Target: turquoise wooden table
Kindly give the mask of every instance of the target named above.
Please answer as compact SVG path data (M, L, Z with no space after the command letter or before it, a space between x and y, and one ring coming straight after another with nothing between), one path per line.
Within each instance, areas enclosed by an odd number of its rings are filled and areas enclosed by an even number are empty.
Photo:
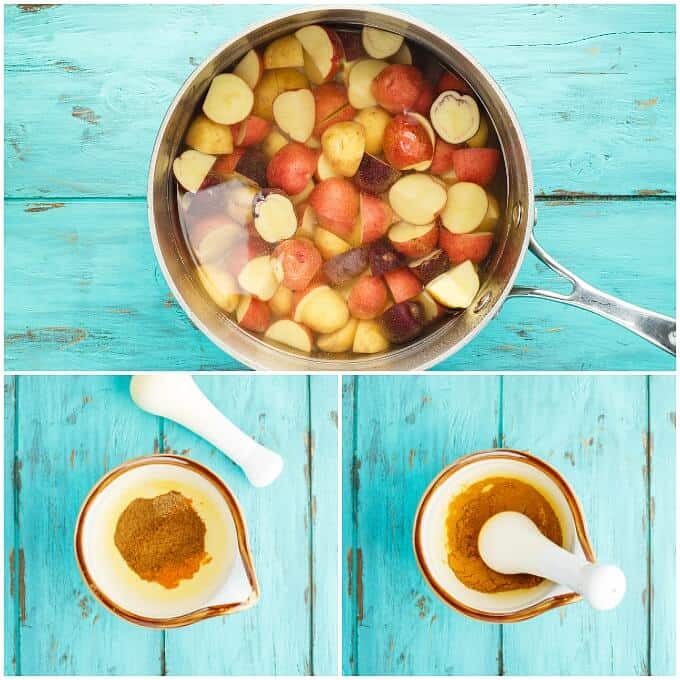
M255 490L236 467L220 453L176 424L138 411L128 396L129 377L19 376L5 381L5 670L6 674L201 675L335 674L337 670L337 545L337 380L333 377L201 377L197 381L207 394L236 424L285 457L284 474L270 487ZM163 633L133 626L115 617L95 600L80 577L73 554L73 529L79 507L92 485L108 470L129 458L160 451L174 451L208 465L231 487L244 510L262 597L254 609Z
M622 675L675 674L675 648L675 384L672 376L509 376L436 376L344 378L343 392L343 664L345 673L392 675ZM581 601L523 623L501 626L472 621L444 606L427 586L416 566L411 545L412 523L420 497L437 472L463 454L500 445L532 451L560 469L579 495L598 559L618 563L627 575L628 591L618 610L596 613Z
M148 232L145 201L147 168L156 132L168 105L182 82L212 50L248 25L290 9L285 6L131 6L22 5L5 7L5 273L5 361L10 369L235 369L238 364L211 344L191 324L170 295L154 259ZM547 251L586 280L632 302L674 316L675 106L675 10L674 6L395 5L460 41L497 79L519 116L533 160L539 219L536 234ZM671 358L624 330L585 312L537 300L511 300L475 341L440 367L451 369L608 369L668 370L675 366ZM529 255L520 274L522 284L557 285L555 277Z

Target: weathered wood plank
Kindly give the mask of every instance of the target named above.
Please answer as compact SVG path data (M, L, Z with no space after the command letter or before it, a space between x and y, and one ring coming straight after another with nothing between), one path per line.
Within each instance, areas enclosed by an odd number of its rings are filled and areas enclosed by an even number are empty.
M212 50L248 25L290 10L289 6L250 5L246 6L75 6L63 5L31 13L12 5L5 8L6 48L6 190L9 196L144 196L148 161L158 125L180 84ZM533 159L537 193L654 194L674 193L675 11L673 6L393 5L397 8L433 26L463 44L490 72L507 94L522 124Z
M15 542L17 525L15 521L15 505L20 488L20 469L15 466L15 435L16 399L18 378L14 376L5 376L4 383L4 563L5 567L4 592L4 664L5 674L12 675L20 674L19 657L17 650L20 603L19 578L19 568L23 563L23 553L18 552Z
M128 397L128 377L26 376L20 378L21 388L17 401L18 424L17 455L21 470L21 495L19 505L19 547L25 554L25 572L19 585L25 604L20 612L20 639L16 645L22 675L116 675L158 674L160 670L161 633L135 627L108 613L90 594L77 569L73 552L73 530L80 506L91 487L103 473L124 460L153 451L159 422L134 408Z
M147 233L145 204L134 201L79 200L66 202L62 207L31 212L37 206L21 201L6 201L5 320L5 361L10 370L174 370L233 369L241 366L214 346L195 329L169 293L155 260ZM675 308L675 205L673 201L627 201L572 202L567 201L541 202L537 235L546 249L584 279L630 301L673 315ZM673 370L673 359L624 329L591 314L556 303L525 299L508 301L500 313L474 341L438 368L450 370ZM519 279L525 285L555 286L555 276L528 254Z
M440 469L464 453L492 446L498 433L499 382L496 377L429 376L377 377L356 377L356 466L353 479L356 511L356 540L352 547L356 554L353 586L357 596L349 601L358 627L353 672L363 675L462 675L495 674L499 666L499 629L495 626L483 625L456 615L431 593L416 566L411 547L412 522L418 502L427 485Z
M232 369L242 367L199 334L171 295L157 266L146 227L144 202L76 202L42 211L30 212L36 205L6 203L6 343L8 364L34 370L47 368L117 370L171 369L180 366L174 358L179 351L187 353L185 366L194 369Z
M676 474L676 422L675 379L671 376L650 376L650 478L651 562L650 581L651 585L650 604L651 609L650 652L650 675L674 675L676 671L676 633L674 624L677 598L675 574L675 543L673 539L676 535L675 511L677 494L675 486Z
M309 520L310 492L308 473L309 458L306 440L309 434L307 379L303 376L283 377L203 376L196 379L212 401L235 423L262 443L285 456L285 466L281 477L270 487L259 489L253 488L237 467L205 442L174 423L164 421L164 449L183 452L217 472L232 489L243 509L249 532L254 563L261 590L261 599L254 608L231 616L205 621L198 625L166 632L166 670L172 675L217 674L242 675L298 675L308 673L311 667L310 538Z
M354 376L342 376L342 592L341 600L342 622L342 675L355 675L355 656L357 637L356 601L357 593L355 585L356 567L356 552L354 548L356 537L356 517L354 501L357 489L355 481L355 472L359 471L355 464L356 460L355 441L356 426L355 417L355 397L358 378Z
M598 559L619 564L627 576L627 594L621 605L613 612L597 612L582 602L551 612L523 624L503 627L503 671L510 675L643 675L648 673L647 574L648 521L647 457L645 447L647 424L647 392L645 376L540 376L508 376L503 379L503 429L505 446L533 451L562 471L580 498ZM672 618L665 623L673 627Z
M313 584L311 597L312 649L312 672L316 675L337 675L339 660L338 637L338 565L339 551L338 520L339 507L338 478L338 376L310 376L309 381L310 439L310 462L311 474L310 507L312 539L311 552Z

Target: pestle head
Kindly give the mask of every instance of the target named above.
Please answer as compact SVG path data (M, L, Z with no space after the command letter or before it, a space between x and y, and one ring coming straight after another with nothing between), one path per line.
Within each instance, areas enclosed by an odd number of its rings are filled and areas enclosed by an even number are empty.
M531 568L530 552L544 541L549 541L540 532L535 523L525 515L519 512L506 511L497 514L488 519L481 529L478 539L478 546L480 555L486 564L492 569L504 574L532 573Z

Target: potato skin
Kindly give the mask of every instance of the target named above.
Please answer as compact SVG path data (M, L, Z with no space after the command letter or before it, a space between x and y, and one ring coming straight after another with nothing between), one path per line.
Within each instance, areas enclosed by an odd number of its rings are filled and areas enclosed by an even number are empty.
M325 262L323 266L323 271L328 281L333 285L340 285L348 281L362 273L369 266L368 249L363 246L335 256Z

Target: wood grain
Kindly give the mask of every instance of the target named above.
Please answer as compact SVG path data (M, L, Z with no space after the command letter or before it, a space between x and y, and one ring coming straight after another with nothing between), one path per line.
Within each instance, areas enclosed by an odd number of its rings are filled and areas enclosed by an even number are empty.
M233 369L242 367L195 329L170 294L155 260L147 234L146 209L143 201L68 200L63 207L31 212L33 202L6 201L6 256L5 355L10 370L175 370ZM672 315L675 309L674 282L675 263L674 200L644 200L579 202L552 201L541 203L536 235L546 249L585 280L627 300ZM586 312L555 303L524 299L508 300L498 315L471 344L437 368L451 370L672 370L673 359L623 328ZM519 280L520 284L567 289L546 267L527 254Z
M11 5L5 8L6 44L6 194L19 197L144 196L149 154L161 119L180 85L209 53L247 26L293 9L289 5L207 6L76 6L60 5L33 14ZM462 44L496 79L516 111L528 141L536 173L536 193L548 195L581 192L599 194L652 195L674 194L675 11L673 6L390 5L425 22Z
M671 507L675 500L674 378L670 376L432 376L348 377L344 379L343 425L351 429L353 446L343 448L344 485L343 516L352 529L343 529L343 553L362 551L363 574L355 559L345 567L343 668L347 674L510 675L640 675L675 672L674 549L675 526ZM416 505L427 484L445 465L465 453L500 444L533 451L562 471L579 495L599 560L619 563L628 577L627 597L615 612L596 613L580 602L524 623L499 627L467 620L441 604L426 586L415 565L409 536ZM363 582L361 601L346 586ZM665 593L651 599L649 592Z
M337 669L337 605L325 595L330 588L334 599L337 588L337 505L329 482L337 478L337 436L330 412L337 409L337 382L335 378L252 376L204 376L196 379L208 395L238 425L285 457L284 475L267 489L253 489L237 467L219 452L177 425L141 412L130 402L127 376L21 376L6 380L6 417L14 427L5 427L5 479L11 481L13 469L21 470L5 499L5 536L17 536L16 546L25 553L25 574L5 581L12 592L5 610L7 651L5 669L8 674L128 675L165 674L301 675L315 667L329 674ZM172 451L208 465L226 481L243 507L262 594L260 602L252 610L164 633L136 627L114 617L94 599L80 577L73 557L72 538L76 514L87 492L103 473L126 459L161 451ZM310 476L310 431L321 454L315 456ZM17 517L14 523L12 491L20 488ZM6 561L15 545L6 539ZM317 513L313 530L311 520L315 497ZM12 411L12 393L18 396L16 411ZM13 432L17 433L15 459L12 443ZM310 596L316 587L320 599Z

